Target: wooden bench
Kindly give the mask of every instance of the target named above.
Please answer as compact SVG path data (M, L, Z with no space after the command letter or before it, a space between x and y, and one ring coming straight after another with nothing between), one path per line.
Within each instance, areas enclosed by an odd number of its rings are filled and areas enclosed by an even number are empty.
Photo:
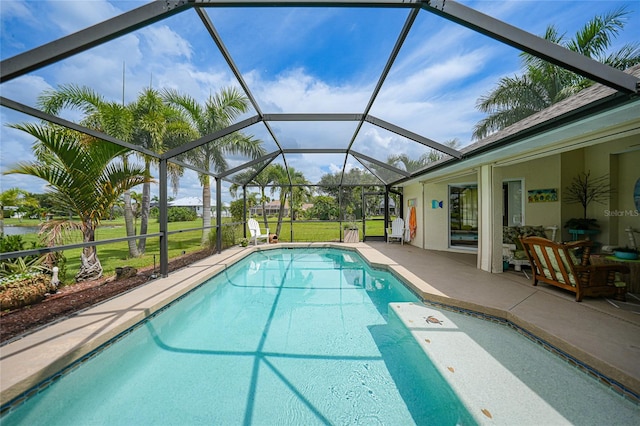
M532 278L534 287L540 281L576 293L576 301L580 302L584 296L606 296L613 297L618 300L625 300L626 284L618 280L615 273L629 273L629 268L623 265L592 265L589 260L592 242L587 240L568 243L557 243L542 237L522 237L521 241L532 267ZM577 249L581 250L580 258L575 254Z

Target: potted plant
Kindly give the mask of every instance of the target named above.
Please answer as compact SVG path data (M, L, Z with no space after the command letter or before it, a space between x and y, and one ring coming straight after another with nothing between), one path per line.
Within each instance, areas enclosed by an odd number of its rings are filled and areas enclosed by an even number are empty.
M590 171L584 172L573 178L572 182L565 190L564 201L568 203L577 203L581 204L583 213L582 217L569 219L565 224L564 227L569 229L569 232L574 235L582 234L587 235L598 233L599 225L596 219L587 217L588 206L593 202L604 204L604 201L608 199L612 191L608 179L608 175L604 175L596 178L591 177Z
M619 258L620 259L630 260L634 260L638 259L640 252L636 249L625 246L626 247L620 247L616 248L613 250L615 257Z

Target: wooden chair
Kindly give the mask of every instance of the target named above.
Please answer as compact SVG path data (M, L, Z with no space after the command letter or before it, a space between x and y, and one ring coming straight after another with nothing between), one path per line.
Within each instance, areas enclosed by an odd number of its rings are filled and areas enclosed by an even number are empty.
M629 273L629 267L622 265L591 265L589 259L592 242L587 240L568 243L557 243L542 237L520 237L521 241L532 267L532 278L534 287L540 281L575 293L576 301L580 302L584 296L611 296L619 300L625 300L626 284L616 279L616 273ZM583 249L580 259L575 254L575 249Z
M266 229L266 233L261 233L260 226L258 222L254 219L249 219L247 223L250 233L250 242L253 241L256 246L259 240L264 240L266 244L269 239L269 228Z
M405 238L405 224L403 219L399 217L393 220L390 228L387 228L387 244L393 239L400 240L401 244L403 245Z

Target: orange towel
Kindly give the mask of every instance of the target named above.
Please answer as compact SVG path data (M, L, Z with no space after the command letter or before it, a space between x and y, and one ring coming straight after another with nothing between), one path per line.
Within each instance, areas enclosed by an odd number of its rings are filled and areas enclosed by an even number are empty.
M411 207L409 215L409 224L410 236L410 240L412 240L415 238L417 229L417 223L416 212L415 207Z

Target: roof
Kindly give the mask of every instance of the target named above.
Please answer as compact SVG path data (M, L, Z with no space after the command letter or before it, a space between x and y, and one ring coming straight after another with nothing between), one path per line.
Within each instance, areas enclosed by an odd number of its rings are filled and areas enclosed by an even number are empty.
M600 101L607 98L615 98L619 97L619 93L609 87L596 83L567 98L560 101L539 112L535 113L528 117L479 141L464 148L462 152L466 154L513 136L542 124L580 110L585 107L591 105L595 105ZM625 70L624 72L640 78L640 64ZM629 99L626 95L623 99Z
M176 199L167 203L169 206L184 207L202 207L203 205L202 199L197 197L186 197L182 198Z

